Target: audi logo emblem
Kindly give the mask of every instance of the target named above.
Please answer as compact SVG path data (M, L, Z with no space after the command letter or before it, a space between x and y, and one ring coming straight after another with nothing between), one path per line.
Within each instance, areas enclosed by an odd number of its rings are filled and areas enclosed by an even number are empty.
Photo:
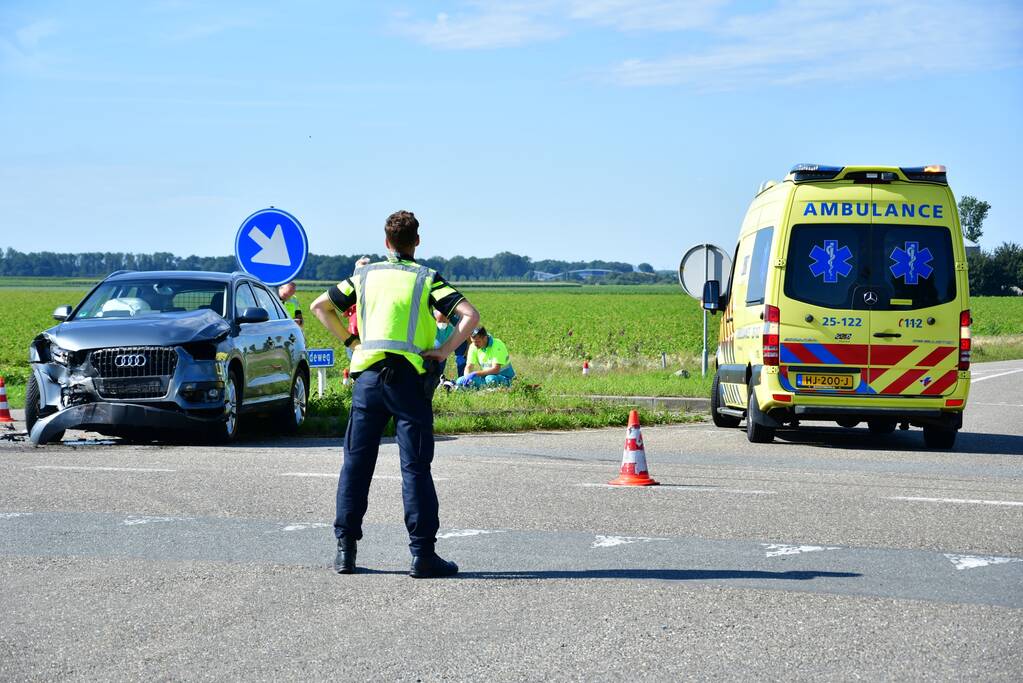
M142 367L146 365L147 360L145 354L121 354L114 357L114 365L119 368L138 367Z

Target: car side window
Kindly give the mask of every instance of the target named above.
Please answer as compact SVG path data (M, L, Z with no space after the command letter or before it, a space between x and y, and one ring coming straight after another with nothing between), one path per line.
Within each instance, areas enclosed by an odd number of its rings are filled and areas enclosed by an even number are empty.
M280 320L284 318L283 313L276 303L273 296L267 290L258 285L253 287L258 303L260 307L266 309L271 320Z
M248 284L242 283L237 286L235 297L235 316L239 316L245 308L253 308L258 307L254 296Z
M764 303L769 265L769 259L773 234L773 226L759 230L756 234L750 264L750 271L746 296L746 305L752 305Z

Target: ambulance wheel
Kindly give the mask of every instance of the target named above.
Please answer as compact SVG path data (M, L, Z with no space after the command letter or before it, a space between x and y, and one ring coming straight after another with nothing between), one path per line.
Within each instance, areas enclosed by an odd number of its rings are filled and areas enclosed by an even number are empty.
M877 435L887 435L892 433L896 430L897 422L890 420L877 419L868 421L868 428L871 433Z
M728 415L720 414L718 410L722 403L721 398L720 379L718 373L715 373L712 383L710 402L710 406L713 422L715 426L723 428L735 428L739 426L741 420L736 417Z
M953 448L956 440L958 430L928 427L924 427L923 432L925 445L930 448L946 450Z
M749 394L746 422L746 429L748 441L755 443L769 443L773 441L775 434L775 429L758 424L754 417L760 413L755 393L752 389Z
M839 426L850 429L854 428L859 425L860 421L850 418L843 418L836 421Z

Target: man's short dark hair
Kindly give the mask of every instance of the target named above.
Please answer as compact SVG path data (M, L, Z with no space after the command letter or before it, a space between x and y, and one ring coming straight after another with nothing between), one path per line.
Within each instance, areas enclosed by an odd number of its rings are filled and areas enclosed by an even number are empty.
M401 210L390 215L385 224L385 234L392 247L402 253L407 253L415 247L418 236L419 223L413 212Z
M479 326L471 331L471 337L476 337L487 336L488 332L484 326Z

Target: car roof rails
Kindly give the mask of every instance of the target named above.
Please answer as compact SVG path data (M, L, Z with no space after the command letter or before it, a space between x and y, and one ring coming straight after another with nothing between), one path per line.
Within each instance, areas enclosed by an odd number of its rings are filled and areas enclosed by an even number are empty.
M107 277L108 278L123 274L139 272L139 271L132 269L121 269L109 274Z

